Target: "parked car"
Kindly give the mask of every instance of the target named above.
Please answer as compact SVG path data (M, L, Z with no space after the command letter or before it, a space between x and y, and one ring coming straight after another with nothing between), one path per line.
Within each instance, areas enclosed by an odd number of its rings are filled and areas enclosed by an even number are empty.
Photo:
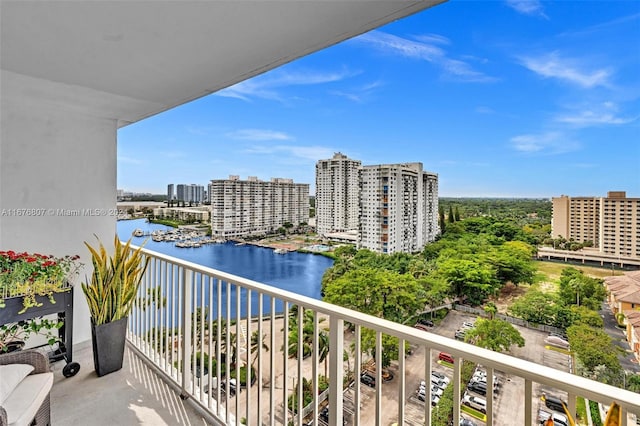
M432 375L430 380L432 384L442 389L446 388L446 387L450 381L447 377L442 378L435 376ZM424 382L425 381L421 382L424 383Z
M458 340L464 341L466 335L466 331L462 330L457 330L454 335L455 339Z
M564 349L569 349L569 342L559 337L555 336L548 336L544 341L546 344Z
M431 394L436 396L441 397L444 391L443 389L435 385L431 385ZM426 388L422 383L418 389L418 393L425 394L426 394Z
M474 323L465 321L467 322L463 322L462 327L460 328L465 329L471 329L475 327Z
M486 383L482 382L472 381L468 384L467 389L469 391L474 392L480 395L485 396L486 396L487 392L487 390Z
M547 419L552 418L554 426L568 426L568 419L566 415L560 413L554 412L548 412L543 410L539 410L539 421L542 425Z
M561 413L564 413L564 409L567 405L567 403L556 397L545 395L544 394L544 399L546 407L552 410L557 411Z
M370 387L374 388L375 386L375 378L366 373L362 373L360 377L360 382Z
M480 397L472 396L465 392L462 403L467 406L479 411L484 414L486 414L486 399Z
M449 354L444 352L440 352L439 355L439 360L452 364L454 363L454 359L452 355Z
M432 395L431 398L431 404L432 406L436 406L440 399L441 398L435 395ZM418 393L418 396L417 396L419 400L424 402L426 401L426 397L425 394L422 394Z
M476 426L478 425L474 422L470 420L465 418L461 418L460 421L459 425L462 426Z
M422 325L429 327L433 327L434 325L433 321L425 319L418 319L418 321L417 322Z

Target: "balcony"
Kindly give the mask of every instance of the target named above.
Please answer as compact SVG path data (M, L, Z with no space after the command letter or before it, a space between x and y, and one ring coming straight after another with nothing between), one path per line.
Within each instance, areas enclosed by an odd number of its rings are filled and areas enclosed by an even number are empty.
M328 406L328 422L312 423L338 425L345 419L349 425L423 424L437 407L417 402L414 385L438 369L450 377L454 395L461 393L462 359L484 366L487 373L486 416L479 412L472 413L489 425L536 425L541 391L564 397L574 413L577 395L607 404L615 399L624 409L623 425L632 424L633 414L640 415L640 398L635 394L532 362L483 349L429 332L373 317L150 251L143 251L151 260L140 291L140 297L129 322L127 351L123 371L97 379L90 370L91 350L87 344L77 352L85 371L74 378L57 380L52 393L53 421L68 424L90 418L95 425L144 423L151 424L201 424L205 418L223 424L309 424L310 420L324 417L323 407ZM373 360L363 353L363 338L366 334L374 343L376 353L382 353L383 334L397 337L399 358L389 367L395 372L393 380L385 383L381 359ZM251 386L230 387L230 395L221 384L231 377L247 377L241 371L255 371L255 383ZM359 372L368 367L377 386L371 388L347 378L349 370ZM509 392L504 384L499 398L509 398L514 404L504 405L489 385L498 379L509 382ZM453 421L457 426L461 415L471 412L462 406L459 398L453 398ZM307 407L303 407L303 389L298 382L301 377L308 379L310 391ZM439 351L450 353L455 360L452 366L437 363ZM321 392L319 381L313 379L325 374L329 377L327 391ZM306 338L291 340L290 328ZM405 355L405 345L410 345L413 354ZM426 400L432 400L427 386ZM292 394L298 395L288 404Z

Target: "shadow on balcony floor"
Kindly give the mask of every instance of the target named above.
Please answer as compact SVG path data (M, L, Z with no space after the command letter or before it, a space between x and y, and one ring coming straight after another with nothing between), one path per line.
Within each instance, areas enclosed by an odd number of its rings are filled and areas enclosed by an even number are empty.
M63 361L53 364L54 384L51 395L52 425L124 425L188 425L192 426L210 424L188 403L180 399L179 395L137 356L128 346L125 350L123 369L99 378L96 374L93 365L91 342L85 342L74 346L74 361L80 363L81 369L76 376L67 379L62 375Z

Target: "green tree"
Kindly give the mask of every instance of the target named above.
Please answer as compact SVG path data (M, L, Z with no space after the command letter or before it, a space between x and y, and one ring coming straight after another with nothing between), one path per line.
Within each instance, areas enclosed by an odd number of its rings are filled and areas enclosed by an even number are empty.
M640 374L632 374L626 377L626 386L627 390L638 393L640 393Z
M508 312L514 316L533 323L544 325L549 325L561 328L565 328L571 325L575 319L573 313L568 307L561 303L556 295L546 293L533 289L528 291L525 295L519 298L508 308Z
M450 258L437 263L439 272L445 281L451 286L450 290L453 295L460 297L466 297L469 302L477 305L481 303L490 295L494 293L497 288L497 282L495 278L495 272L491 266L473 260Z
M509 241L499 246L488 255L489 261L496 270L496 278L503 284L510 282L516 285L523 283L532 284L536 273L536 268L533 262L532 257L534 249L529 244L519 241Z
M374 269L369 267L365 267L348 271L340 277L327 283L324 289L324 300L328 302L393 321L402 322L403 318L414 315L425 306L425 292L416 279L409 274L399 274L391 271Z
M558 293L561 300L568 305L572 305L585 306L593 310L599 310L606 296L606 290L602 279L589 277L582 271L572 267L564 268L561 274Z
M522 348L525 344L525 340L514 326L506 321L497 318L489 319L478 318L475 323L475 327L467 332L465 336L465 341L472 343L478 346L499 352L507 352L514 344Z
M612 375L620 376L621 368L617 355L617 351L610 336L603 330L594 328L584 324L571 325L567 330L567 334L571 349L576 355L579 361L578 372L585 377L597 377L597 372L596 367L602 365L609 369Z
M455 217L454 215L452 206L450 204L449 208L448 217L448 222L451 223L451 224L456 222Z

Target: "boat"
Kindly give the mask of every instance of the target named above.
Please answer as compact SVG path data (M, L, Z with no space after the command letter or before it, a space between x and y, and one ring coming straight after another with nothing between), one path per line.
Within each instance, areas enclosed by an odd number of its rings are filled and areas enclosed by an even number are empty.
M144 236L144 233L142 229L141 229L138 228L133 231L132 235L136 237L140 237Z
M276 248L274 251L275 254L284 254L288 253L288 250L281 248Z

